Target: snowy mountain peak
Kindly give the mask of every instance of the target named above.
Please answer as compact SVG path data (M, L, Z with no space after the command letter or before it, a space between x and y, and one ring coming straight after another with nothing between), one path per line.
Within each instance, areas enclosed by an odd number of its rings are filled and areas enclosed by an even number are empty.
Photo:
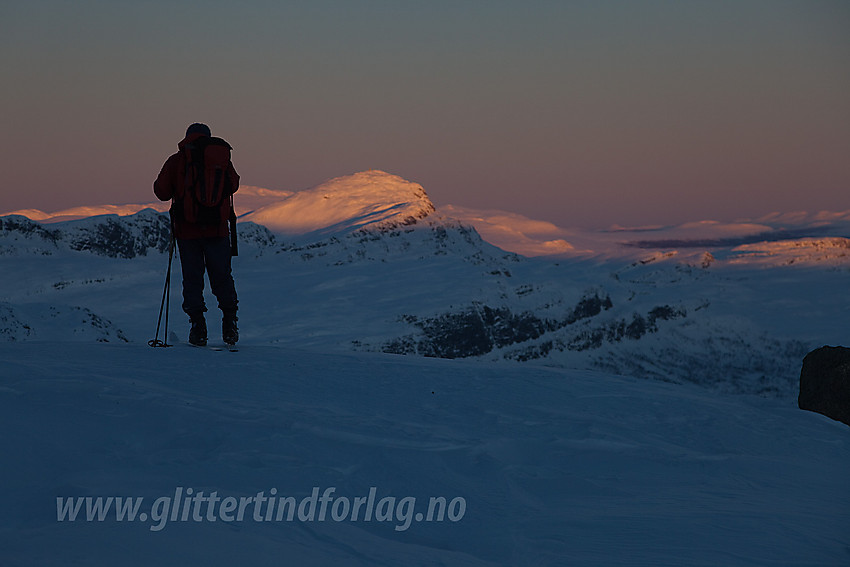
M364 228L377 229L413 224L434 212L435 208L421 185L379 170L370 170L332 179L310 189L297 192L277 202L263 206L242 216L241 220L248 220L265 226L274 232L289 235L313 235L328 236L356 231Z

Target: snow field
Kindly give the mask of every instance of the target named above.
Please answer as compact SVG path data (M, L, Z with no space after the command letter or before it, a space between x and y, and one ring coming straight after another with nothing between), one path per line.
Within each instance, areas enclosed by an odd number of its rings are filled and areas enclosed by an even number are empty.
M722 397L695 386L665 384L584 371L359 353L335 354L245 343L238 354L189 348L153 349L139 345L25 342L0 344L0 415L7 466L1 472L0 548L10 565L144 565L182 561L222 566L235 560L262 565L398 564L411 565L844 565L848 556L850 495L846 478L850 457L846 426L777 401L746 396ZM174 493L176 486L241 497L269 491L304 498L315 488L335 487L337 496L361 497L375 486L380 496L465 498L467 512L459 522L413 522L406 531L397 530L398 521L176 522L157 532L140 522L56 522L56 496L145 496L149 500Z

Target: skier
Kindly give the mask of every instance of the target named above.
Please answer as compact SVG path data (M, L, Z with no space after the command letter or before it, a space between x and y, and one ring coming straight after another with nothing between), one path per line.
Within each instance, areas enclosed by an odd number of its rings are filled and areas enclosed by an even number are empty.
M204 124L196 123L189 126L183 140L178 143L178 152L168 158L154 183L154 193L162 201L173 200L170 212L181 263L183 280L183 309L190 319L189 343L203 347L207 342L207 329L204 314L207 310L204 300L204 272L208 273L211 289L222 312L222 338L227 345L234 345L238 340L237 315L237 295L231 269L231 244L229 237L228 220L233 215L232 196L238 189L239 177L230 160L230 146L223 140L211 136L210 128Z

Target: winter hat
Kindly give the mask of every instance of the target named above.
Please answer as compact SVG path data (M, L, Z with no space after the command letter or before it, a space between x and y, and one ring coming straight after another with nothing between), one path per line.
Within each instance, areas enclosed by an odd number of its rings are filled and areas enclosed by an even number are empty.
M209 137L212 135L210 129L207 125L200 123L194 123L187 128L186 135L187 136L194 134L198 134Z

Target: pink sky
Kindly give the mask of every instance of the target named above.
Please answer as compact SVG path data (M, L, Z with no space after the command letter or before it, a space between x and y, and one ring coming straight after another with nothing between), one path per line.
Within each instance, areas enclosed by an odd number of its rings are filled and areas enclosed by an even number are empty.
M753 218L775 211L850 210L850 4L841 1L651 2L431 2L420 5L385 2L314 2L296 7L255 2L209 2L202 11L186 3L36 2L4 7L0 27L5 87L0 94L5 116L0 152L4 164L1 211L28 208L56 210L77 205L150 201L152 181L190 122L202 121L234 145L234 162L246 184L290 191L310 187L333 177L377 167L423 185L435 204L507 210L566 226L673 224L689 220Z

